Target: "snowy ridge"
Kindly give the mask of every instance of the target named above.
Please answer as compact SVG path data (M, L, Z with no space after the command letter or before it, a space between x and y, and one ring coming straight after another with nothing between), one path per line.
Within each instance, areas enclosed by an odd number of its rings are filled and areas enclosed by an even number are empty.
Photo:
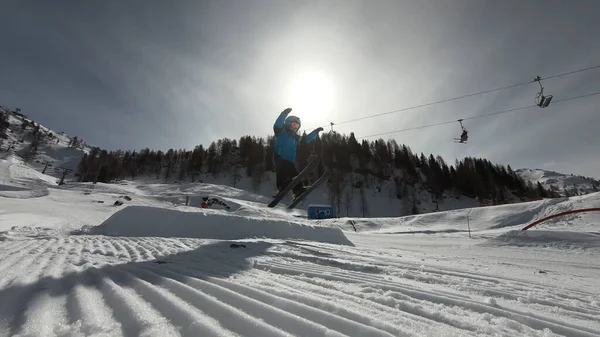
M570 175L541 169L519 169L514 171L526 181L530 181L534 184L540 183L544 188L549 189L553 187L563 195L567 192L571 195L578 195L587 194L593 192L598 192L600 189L600 181L593 178L574 175Z
M42 136L38 142L37 151L34 155L31 152L31 146L34 141L34 137L32 133L33 127L28 125L24 130L21 126L25 121L31 124L32 120L26 117L20 116L12 112L7 111L10 125L8 129L7 139L1 140L2 150L6 150L12 144L9 154L0 152L0 159L9 155L18 155L20 160L27 157L27 164L34 168L40 173L44 168L46 163L50 163L46 169L46 174L53 177L55 183L61 176L64 168L76 170L79 163L84 154L90 152L90 147L84 144L78 148L68 147L73 139L62 132L59 133L35 122L35 125L39 127L39 132ZM67 176L72 179L73 175Z

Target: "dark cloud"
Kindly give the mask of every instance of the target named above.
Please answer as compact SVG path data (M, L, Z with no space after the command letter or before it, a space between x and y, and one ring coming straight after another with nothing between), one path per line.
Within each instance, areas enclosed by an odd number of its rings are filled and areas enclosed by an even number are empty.
M2 51L0 55L0 100L2 105L18 106L45 125L79 136L104 148L189 147L223 137L237 138L245 134L268 135L274 116L289 104L289 84L303 72L318 72L328 77L334 89L334 107L328 115L303 116L306 127L336 122L520 82L600 63L599 14L600 3L589 1L282 1L278 0L218 1L152 1L5 1L0 12ZM547 109L533 109L468 121L471 143L463 147L452 142L459 132L458 124L389 135L419 152L440 154L450 161L465 156L477 156L519 167L550 167L554 170L600 176L600 148L598 96L551 106ZM537 84L338 126L337 130L361 136L466 117L532 104ZM600 69L544 82L547 91L558 99L600 90Z

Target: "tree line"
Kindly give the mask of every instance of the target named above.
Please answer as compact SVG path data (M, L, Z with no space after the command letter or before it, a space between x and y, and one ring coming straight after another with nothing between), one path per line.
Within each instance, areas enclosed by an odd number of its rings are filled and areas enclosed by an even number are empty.
M375 188L383 181L393 181L396 186L396 198L406 198L418 186L421 191L427 191L436 202L449 195L461 195L479 200L481 204L500 204L512 201L524 201L558 196L556 191L546 189L540 184L534 185L523 180L511 167L492 163L485 159L468 157L451 164L446 163L442 157L415 153L406 145L397 144L394 140L358 141L353 133L346 135L330 132L323 134L312 143L299 145L297 156L297 164L300 169L307 164L311 156L321 156L320 172L328 168L333 174L328 183L333 194L340 193L349 186L358 189L362 187ZM139 151L108 151L94 148L82 158L78 168L79 181L110 182L123 179L135 179L140 176L151 176L165 181L194 182L202 175L229 175L234 186L244 176L251 178L255 189L259 188L265 172L274 171L272 156L274 137L260 138L244 135L239 140L224 138L212 143L206 148L202 145L196 146L193 150L173 149L166 151L146 149Z
M328 184L331 201L339 206L343 199L349 199L356 188L364 199L364 188L381 189L384 182L394 182L393 197L406 200L407 213L416 213L417 198L424 192L429 194L436 205L445 198L463 196L478 200L481 205L493 205L516 201L526 201L559 196L559 191L553 185L548 191L539 182L535 185L522 179L511 167L492 163L486 159L469 157L447 164L442 157L415 153L407 145L400 145L394 140L358 141L353 133L346 135L328 131L309 144L303 144L298 147L297 164L299 169L305 166L312 156L320 156L319 174L327 169L331 172ZM140 176L151 176L165 181L195 182L203 175L225 175L229 177L234 188L243 177L250 177L255 191L259 190L265 173L274 171L272 156L274 145L274 137L259 138L250 136L243 136L239 140L224 138L211 143L207 148L200 144L192 150L183 149L163 151L146 148L140 151L106 151L94 146L84 156L79 164L77 175L82 182L111 182L124 179L135 179ZM9 126L8 113L12 113L21 119L21 129L30 131L32 141L29 148L25 150L26 157L34 156L41 140L48 142L59 142L52 133L39 131L41 126L30 120L18 109L10 111L2 107L0 111L0 138L6 138ZM84 148L86 143L74 136L67 146L75 148ZM593 180L593 190L599 190L600 184ZM567 196L574 193L564 190Z
M4 109L0 109L0 140L3 140L8 138L7 132L8 128L10 125L8 119L8 113L5 112Z

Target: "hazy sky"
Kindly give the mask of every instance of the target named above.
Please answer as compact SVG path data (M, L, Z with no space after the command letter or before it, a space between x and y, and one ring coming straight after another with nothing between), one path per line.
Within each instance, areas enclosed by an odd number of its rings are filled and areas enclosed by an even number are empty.
M600 64L600 2L587 0L541 1L427 0L312 1L256 0L39 1L5 0L0 7L0 104L12 108L19 107L30 117L53 129L81 137L89 143L106 149L189 148L223 137L236 138L245 135L267 136L278 113L289 105L302 118L304 129L495 88ZM600 95L564 103L473 120L464 124L470 131L469 145L455 144L452 139L460 134L459 123L387 135L410 146L415 152L440 154L450 162L465 156L482 157L517 168L532 167L600 177ZM535 84L338 126L337 131L364 136L376 133L453 120L532 104L539 87ZM555 100L600 91L600 69L544 81L546 90Z

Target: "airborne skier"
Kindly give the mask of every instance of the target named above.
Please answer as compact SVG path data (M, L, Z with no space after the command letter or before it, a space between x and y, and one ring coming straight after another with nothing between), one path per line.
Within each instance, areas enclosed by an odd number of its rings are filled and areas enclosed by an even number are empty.
M288 116L292 109L288 108L281 112L274 125L275 143L273 156L273 160L276 170L276 180L277 190L280 191L286 187L298 173L295 165L297 146L302 143L309 143L314 140L323 129L322 127L317 128L305 136L297 135L302 123L297 116ZM306 189L301 183L293 187L293 198L299 196Z

